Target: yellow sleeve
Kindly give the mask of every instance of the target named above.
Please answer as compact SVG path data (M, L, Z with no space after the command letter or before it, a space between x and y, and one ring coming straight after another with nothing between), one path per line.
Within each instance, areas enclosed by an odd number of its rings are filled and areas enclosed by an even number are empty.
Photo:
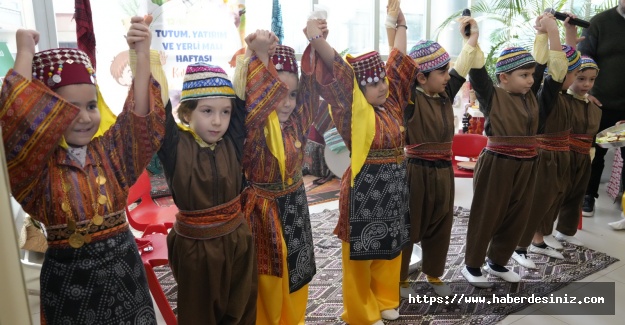
M161 89L161 95L163 103L166 104L169 100L169 95L167 79L160 60L160 53L156 50L150 49L150 70L153 77L160 85ZM129 50L129 64L133 75L135 74L137 58L135 50Z
M247 57L243 54L236 57L236 65L235 72L233 80L233 85L235 92L236 96L242 100L246 100L246 95L245 93L246 89L247 77L248 69L251 57Z
M478 69L483 67L485 63L484 54L478 45L474 47L465 42L465 43L454 65L454 68L459 75L465 77L469 72L469 70L473 68Z
M549 51L550 53L548 42L548 34L537 34L535 40L533 50L533 54L535 61L539 64L543 65L547 64L550 56Z
M559 82L563 82L566 75L568 71L568 61L566 55L563 51L549 51L548 74L552 76L553 80Z

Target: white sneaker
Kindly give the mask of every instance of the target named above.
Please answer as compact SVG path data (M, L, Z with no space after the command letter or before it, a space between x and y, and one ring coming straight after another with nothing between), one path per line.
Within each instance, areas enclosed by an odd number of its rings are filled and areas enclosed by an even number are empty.
M384 325L384 322L381 320L379 320L374 323L371 325Z
M554 249L559 250L563 250L564 248L560 242L556 239L555 239L553 235L549 234L551 235L546 235L542 238L545 243L546 244Z
M622 219L621 220L614 222L608 223L608 225L612 227L615 230L625 230L625 219ZM624 216L622 212L621 215L624 218L625 218L625 214Z
M496 276L508 282L515 283L520 282L521 278L518 274L510 270L509 270L505 272L499 272L494 270L490 268L490 266L487 262L485 266L484 265L484 270L492 275Z
M488 282L488 280L482 275L478 276L474 276L465 268L467 267L463 267L461 271L461 274L467 279L470 284L476 287L481 288L489 288L493 287L493 283Z
M444 282L434 283L428 282L428 283L433 290L434 290L437 295L442 297L451 296L452 294L451 288Z
M580 240L573 236L569 236L561 233L560 232L556 232L555 238L562 241L565 241L573 245L578 246L584 246L584 243Z
M400 285L400 297L403 298L407 299L411 297L409 296L416 297L417 294L416 293L410 286L406 287L401 287Z
M381 311L381 316L383 319L390 320L395 320L399 318L400 316L399 312L397 310L393 309L389 309Z
M512 256L513 259L520 265L526 268L531 269L537 269L537 267L533 261L525 254L519 254L515 251Z
M558 259L564 259L564 256L559 252L554 249L548 247L546 248L541 248L531 244L528 249L528 251L535 254L539 254L551 257Z

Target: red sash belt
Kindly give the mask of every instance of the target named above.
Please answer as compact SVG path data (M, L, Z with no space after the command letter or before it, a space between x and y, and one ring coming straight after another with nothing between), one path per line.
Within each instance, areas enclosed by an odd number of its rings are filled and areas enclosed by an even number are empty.
M424 143L406 146L406 156L409 158L414 158L432 161L440 160L451 161L452 159L452 142L444 142L442 143Z
M537 152L536 150L537 144L535 136L489 136L486 148L489 151L517 158L532 158L537 156Z
M244 221L241 209L240 195L228 202L209 209L192 211L180 211L176 216L176 221L173 227L179 235L194 239L208 239L220 237L233 231Z
M563 131L554 133L536 135L538 147L544 150L553 151L569 151L569 138L570 130Z
M570 150L578 153L588 155L592 146L593 136L585 134L570 134Z

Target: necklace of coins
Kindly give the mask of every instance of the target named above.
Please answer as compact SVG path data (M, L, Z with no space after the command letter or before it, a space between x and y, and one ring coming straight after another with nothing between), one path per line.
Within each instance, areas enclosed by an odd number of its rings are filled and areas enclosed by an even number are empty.
M103 214L104 212L104 207L108 201L106 194L106 190L104 186L107 180L101 167L99 161L96 167L98 174L96 181L99 187L98 194L96 202L92 206L95 214L91 219L88 224L83 227L78 227L77 221L72 212L72 208L69 202L69 198L68 194L71 189L71 185L64 179L62 169L59 171L62 184L62 189L64 194L61 206L62 211L67 214L67 229L74 232L68 239L70 246L77 249L86 244L90 243L92 239L89 233L89 229L92 225L101 226L104 220ZM89 184L89 192L92 193L91 184ZM101 206L102 210L102 213L99 212Z

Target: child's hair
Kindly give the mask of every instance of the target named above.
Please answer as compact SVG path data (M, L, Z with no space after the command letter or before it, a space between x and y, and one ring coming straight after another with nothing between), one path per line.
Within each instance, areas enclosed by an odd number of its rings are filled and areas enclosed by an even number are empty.
M184 124L189 125L189 121L185 118L185 116L190 115L197 107L200 99L191 99L180 103L177 110L177 115L180 121ZM231 98L232 106L234 110L235 104L234 99ZM219 97L214 97L217 98Z
M517 70L526 69L531 69L536 67L538 63L534 62L529 62L531 63L527 63L510 71L502 72L509 75L510 74ZM500 80L500 75L503 73L497 73L496 75L497 81L499 84Z
M110 68L110 72L114 79L119 83L119 79L123 78L123 73L126 68L129 64L129 52L130 51L126 50L119 53L114 57Z

